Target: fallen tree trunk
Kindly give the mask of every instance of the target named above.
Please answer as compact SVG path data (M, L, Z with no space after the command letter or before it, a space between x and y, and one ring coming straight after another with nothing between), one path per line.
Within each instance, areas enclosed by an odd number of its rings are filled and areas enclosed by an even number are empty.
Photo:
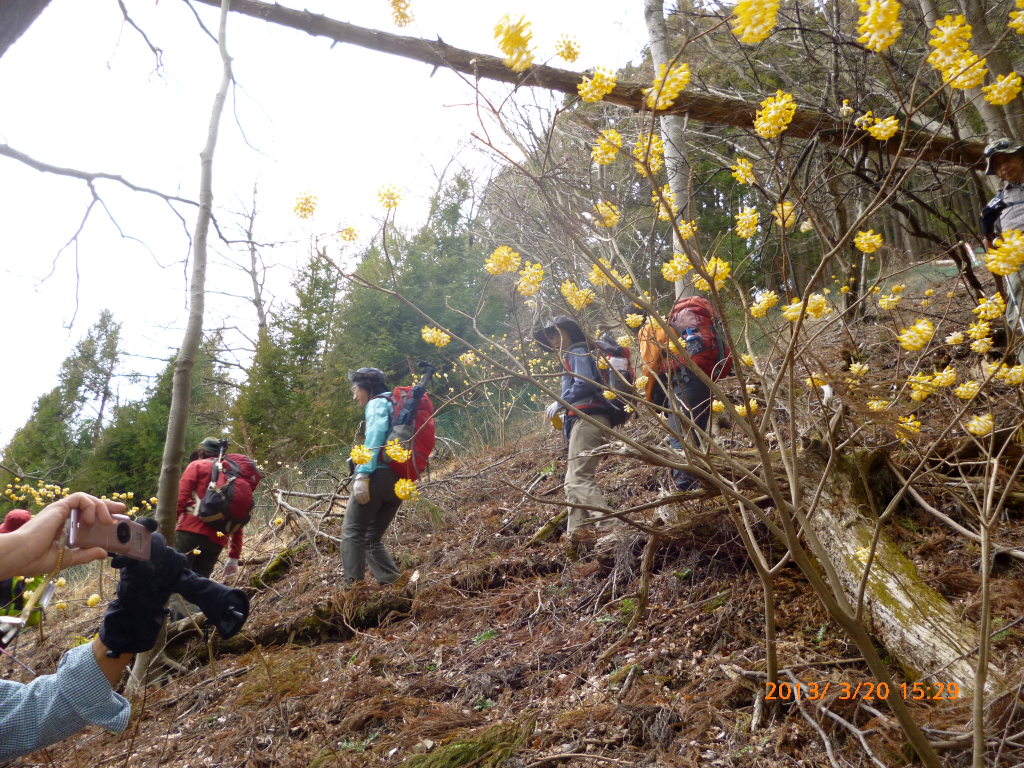
M883 529L879 535L864 595L863 619L867 628L899 663L909 679L927 678L931 685L957 683L961 695L970 695L974 687L974 653L978 645L978 636L973 626L963 621L953 606L940 594L921 579L916 568L904 555ZM810 525L825 549L851 603L855 606L876 526L862 477L867 478L876 497L884 493L886 481L890 479L883 467L884 455L864 453L837 459L827 477L817 505L810 513ZM807 494L812 493L826 469L825 459L811 452L804 452L798 462ZM991 670L995 680L991 688L998 688L999 671Z

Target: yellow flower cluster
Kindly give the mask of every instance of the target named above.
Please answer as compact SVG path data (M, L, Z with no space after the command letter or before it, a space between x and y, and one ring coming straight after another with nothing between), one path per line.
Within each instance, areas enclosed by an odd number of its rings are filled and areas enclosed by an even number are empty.
M601 286L612 285L611 281L601 269L598 265L593 265L587 279L593 286ZM627 290L632 287L632 278L627 274L622 275L616 269L612 268L610 264L607 260L602 258L600 262L612 275L620 281Z
M783 318L792 323L797 321L804 315L805 303L794 297L789 305L784 306L781 311L782 311Z
M600 201L593 206L598 215L595 221L596 226L610 228L616 226L621 219L621 215L618 209L614 204L604 201Z
M747 185L752 184L756 181L753 171L752 163L748 160L743 158L738 158L735 163L731 168L732 174L738 183Z
M779 298L775 291L765 291L760 294L756 303L751 308L751 315L756 318L764 318L769 310L778 304Z
M378 189L377 195L380 203L385 209L395 209L401 201L402 196L400 190L392 184L387 184Z
M1022 79L1015 71L1007 75L997 75L997 82L982 88L985 100L994 105L1000 106L1010 103L1022 92Z
M833 307L828 303L824 295L820 294L813 294L808 297L806 304L806 311L809 317L813 319L819 319L829 314L833 311Z
M733 10L733 14L736 18L731 22L734 32L743 43L752 44L763 41L769 36L776 25L778 8L781 0L739 0Z
M495 249L485 263L485 268L488 273L495 275L507 272L512 272L518 270L521 265L521 258L519 254L506 245L502 245Z
M752 355L748 354L742 354L740 357L741 362L745 365L749 367L754 367L755 363L755 359Z
M988 251L986 255L986 266L992 273L1004 276L1016 273L1024 262L1024 234L1019 230L1009 230L996 239L993 244L994 248Z
M945 338L945 342L950 345L958 345L964 343L965 339L963 332L957 331L950 334Z
M1006 307L1005 302L999 292L996 292L991 299L982 297L977 307L973 308L972 312L982 319L989 320L997 319L1004 314Z
M613 390L605 389L602 393L606 400L611 400L616 398L616 394Z
M626 315L625 320L626 325L631 328L638 328L643 322L643 317L641 314L631 313Z
M664 262L661 269L663 277L670 282L676 282L683 279L692 266L686 255L678 252L673 254L673 259L669 262Z
M308 192L305 192L297 197L294 209L295 214L302 219L308 219L313 215L317 206L317 197Z
M936 389L933 383L933 376L923 373L918 373L908 377L908 383L911 387L911 399L917 402L922 402L929 396L935 393Z
M878 399L870 399L867 403L869 409L873 411L881 411L886 409L890 406L890 401Z
M985 337L974 341L970 344L970 349L979 354L986 354L993 346L993 340L989 337Z
M904 330L898 337L900 343L903 349L910 351L917 351L923 348L931 339L934 333L934 327L932 322L926 318L921 318L910 327Z
M691 79L691 72L688 64L682 63L671 68L666 77L666 64L660 64L658 72L653 81L652 87L644 90L647 105L649 109L663 110L672 105L678 95L689 83Z
M595 295L593 291L589 289L580 289L574 282L566 280L561 287L561 293L575 310L579 311L591 303L595 299Z
M649 377L645 375L641 375L634 380L634 385L637 390L643 390L649 381Z
M647 176L645 164L649 165L651 173L656 173L664 165L663 158L664 146L661 137L656 133L641 133L638 137L632 153L636 159L635 167L642 175Z
M530 296L534 295L539 291L540 285L544 275L544 268L538 263L531 264L528 260L525 264L524 269L520 271L521 278L516 282L516 288L521 295L526 296Z
M864 253L870 254L876 252L884 243L882 234L875 234L872 229L865 231L858 231L854 238L854 244L857 249Z
M33 487L26 482L19 485L7 484L3 495L16 503L26 503L27 498L31 500L27 502L30 506L43 507L54 501L65 497L70 493L70 489L57 484L47 484L42 481L38 481L37 486ZM21 483L21 477L15 477L14 484Z
M405 27L415 19L409 11L410 0L389 0L392 12L392 18L395 25L399 27Z
M86 603L88 607L94 607L98 605L100 601L99 595L94 593L87 598Z
M919 434L921 430L921 422L912 415L908 415L899 418L899 424L901 428L907 432L915 434Z
M1015 30L1019 34L1024 34L1024 10L1024 0L1016 0L1016 6L1018 10L1009 12L1009 18L1008 27Z
M458 359L463 365L468 366L473 365L477 363L477 358L475 354L471 351L461 354Z
M991 326L989 322L985 320L979 320L972 323L967 330L967 336L975 340L985 338L991 334Z
M844 99L840 108L839 111L841 117L848 117L853 114L855 110L849 105L849 99Z
M944 370L935 374L932 379L932 383L936 386L945 388L951 386L955 383L957 375L957 370L948 364Z
M980 86L987 72L985 59L980 59L970 49L972 26L966 23L964 15L953 16L948 15L936 23L931 32L930 46L934 49L927 58L928 63L942 74L944 83L955 89L968 89Z
M576 38L563 35L556 45L556 54L561 58L568 63L572 63L576 61L580 54L580 49L579 44Z
M880 308L886 311L890 311L896 307L902 298L900 295L885 295L878 300L878 304Z
M373 459L374 453L364 445L359 445L353 447L350 453L350 458L355 465L360 465L368 463Z
M397 438L386 441L385 450L386 455L393 461L400 463L405 463L412 457L412 451L405 448Z
M814 373L804 381L810 387L822 387L828 385L828 380L824 378L816 373Z
M520 15L515 21L507 13L494 28L494 36L500 50L506 57L504 61L505 66L515 72L522 72L534 64L534 51L529 48L532 37L531 24Z
M1024 365L1017 365L1010 367L1000 363L999 369L994 373L995 378L999 379L1009 386L1020 386L1024 381Z
M349 242L354 242L358 237L358 230L353 226L348 226L338 232L338 236L344 241Z
M765 139L775 138L787 128L796 111L796 105L791 94L778 90L774 97L769 97L761 102L761 108L757 111L754 124L755 133Z
M978 394L981 389L981 383L973 379L965 382L955 388L954 393L959 399L966 400L971 400Z
M746 405L736 405L735 408L738 415L744 417L748 415L748 411L751 416L758 411L759 406L758 402L754 400L749 400Z
M858 22L857 31L860 36L857 41L862 44L869 50L880 53L889 48L896 40L902 32L902 26L899 19L900 3L896 0L858 0L858 5L862 15Z
M275 517L273 521L273 525L278 526L282 525L284 523L284 519L282 517L278 516L279 517Z
M813 231L813 223L809 220L805 220L800 224L799 230L801 233L805 233Z
M592 157L595 163L602 165L607 165L612 163L616 158L623 141L621 135L614 129L608 129L601 132L601 137L592 149Z
M994 427L994 419L991 413L978 416L975 416L966 423L965 429L973 435L979 437L985 436L991 433Z
M716 290L721 290L731 271L731 267L729 263L717 257L712 257L705 266L705 270L713 281ZM707 280L696 273L693 276L693 283L699 290L706 291L710 290L710 286Z
M585 102L596 102L601 100L614 89L616 82L616 75L608 68L596 67L592 78L584 77L582 83L578 84L577 89L580 96Z
M724 411L725 407L724 402L713 398L711 406L712 411L716 413L720 413Z
M899 130L899 121L895 116L891 116L882 120L875 121L871 126L866 129L871 136L878 140L883 141L889 139Z
M753 237L756 233L758 228L759 216L758 211L752 207L745 207L736 217L736 234L740 237L746 239Z
M866 364L860 363L851 363L849 367L849 372L855 376L862 376L868 373L870 367Z
M447 345L451 339L450 335L437 328L428 326L424 326L421 331L422 338L427 342L441 348Z
M661 194L668 204L668 208L662 203L656 189L652 194L652 201L656 209L659 220L665 221L669 221L678 211L675 194L672 192L669 184L665 184L661 190Z
M394 489L395 494L399 499L404 500L410 499L415 500L418 498L418 491L414 482L408 479L402 478L396 482Z
M783 201L776 206L772 211L772 215L775 219L777 224L786 228L791 228L796 222L796 216L794 213L794 204L789 201Z

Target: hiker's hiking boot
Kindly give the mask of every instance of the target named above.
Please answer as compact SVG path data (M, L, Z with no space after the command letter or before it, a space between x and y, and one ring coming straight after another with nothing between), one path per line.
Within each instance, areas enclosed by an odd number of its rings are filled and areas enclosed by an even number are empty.
M589 527L584 527L575 530L569 536L569 543L568 556L570 560L575 561L583 557L589 552L599 535L596 529Z

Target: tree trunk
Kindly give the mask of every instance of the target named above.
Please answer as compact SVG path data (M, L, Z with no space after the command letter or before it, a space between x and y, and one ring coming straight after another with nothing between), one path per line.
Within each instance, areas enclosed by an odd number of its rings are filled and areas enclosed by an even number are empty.
M0 58L7 50L29 27L49 4L50 0L4 0L0 5Z
M213 200L212 181L213 157L218 135L220 121L228 88L232 79L231 59L227 52L225 38L227 16L231 0L221 0L221 13L219 31L219 46L223 64L223 73L220 88L214 100L206 145L201 154L201 175L200 198L195 231L189 318L183 342L176 359L172 387L172 398L159 482L157 517L160 531L169 542L173 542L176 517L177 495L185 446L186 431L189 413L194 362L202 339L207 257L207 240Z
M941 595L921 579L915 567L883 531L879 537L864 595L864 622L869 630L898 662L911 680L934 674L930 683L957 683L963 696L969 696L974 688L975 671L972 653L978 646L978 636L973 627L961 620L956 611ZM851 602L855 607L865 565L865 555L871 545L876 523L868 511L871 507L861 479L861 472L877 490L881 475L865 452L855 457L838 459L828 477L820 499L810 519L811 527L824 546ZM809 489L814 489L825 470L825 460L807 451L799 464ZM999 685L990 681L987 687L994 690ZM1002 676L995 670L990 670L997 680ZM889 695L903 695L892 690Z

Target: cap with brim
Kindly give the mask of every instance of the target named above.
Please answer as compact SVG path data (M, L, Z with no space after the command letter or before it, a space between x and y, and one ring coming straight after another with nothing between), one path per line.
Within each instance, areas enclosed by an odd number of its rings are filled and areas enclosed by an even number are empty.
M219 453L220 447L220 440L214 437L206 437L199 445L199 449L200 449L209 453Z
M357 370L349 370L347 375L350 382L354 384L361 385L365 383L375 382L384 385L386 381L385 373L379 369L372 367L362 367Z
M7 513L2 524L0 524L0 534L4 534L13 532L17 530L23 525L31 520L32 515L28 510L20 509L13 509Z
M585 335L577 322L568 316L561 315L553 318L544 326L536 330L533 335L536 342L540 348L546 352L552 352L553 348L548 340L548 335L556 329L565 330L569 337L571 343L578 343L586 340Z
M987 145L984 151L984 156L986 160L985 175L996 175L993 166L993 160L1000 155L1012 155L1024 152L1024 144L1008 139L1000 139Z

